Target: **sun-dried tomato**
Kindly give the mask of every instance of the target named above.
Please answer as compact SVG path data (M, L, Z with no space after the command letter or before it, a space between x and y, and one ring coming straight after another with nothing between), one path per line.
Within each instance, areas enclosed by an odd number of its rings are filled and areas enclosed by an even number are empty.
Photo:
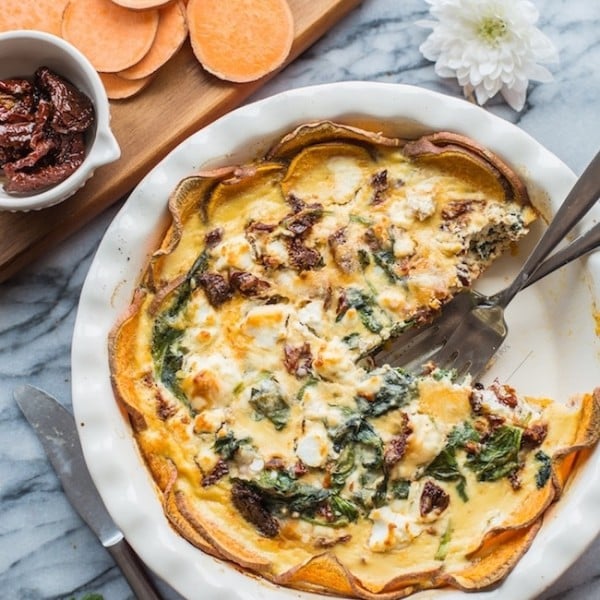
M4 189L8 194L22 195L39 192L61 182L73 173L82 163L85 157L85 133L93 124L95 117L93 104L89 98L69 82L46 67L40 67L35 73L32 82L22 79L8 79L0 81L0 169L6 179Z

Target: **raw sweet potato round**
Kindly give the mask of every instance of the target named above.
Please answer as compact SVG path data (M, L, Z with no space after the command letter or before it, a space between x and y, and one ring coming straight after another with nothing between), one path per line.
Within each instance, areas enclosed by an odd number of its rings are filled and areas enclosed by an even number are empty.
M130 67L140 61L149 50L155 38L159 20L159 12L155 10L136 11L121 7L110 0L69 0L63 13L62 36L84 53L98 72L118 72Z
M109 99L118 100L129 98L135 95L147 86L154 77L150 75L136 79L127 79L115 73L104 73L100 72L99 75L104 86Z
M162 7L170 3L173 0L111 0L116 4L123 7L128 8L135 10L144 10Z
M61 35L61 24L62 14L68 0L2 0L0 8L0 32L22 29L42 31L59 36Z
M294 37L294 23L292 14L286 0L263 0L259 2L252 0L189 0L187 8L188 22L192 47L196 56L205 69L219 78L234 82L246 82L256 80L282 66L289 55Z
M155 72L169 60L182 46L187 37L188 31L184 4L179 0L170 3L164 7L159 9L159 24L155 39L148 53L137 63L131 67L118 73L120 77L127 79L137 79L146 77Z

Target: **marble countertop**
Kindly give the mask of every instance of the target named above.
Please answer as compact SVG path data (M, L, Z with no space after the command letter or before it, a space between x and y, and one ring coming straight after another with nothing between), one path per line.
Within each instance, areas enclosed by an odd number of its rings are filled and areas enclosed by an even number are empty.
M24 383L40 386L70 406L70 346L79 295L86 273L103 233L120 206L114 206L72 237L0 287L0 596L4 599L80 599L97 592L106 600L120 600L134 597L111 558L70 506L35 436L13 402L12 389ZM579 175L600 147L600 14L597 3L584 0L534 0L541 13L539 25L559 49L560 63L551 67L554 82L530 86L525 110L517 114L499 99L488 103L489 110L521 127L561 159ZM321 40L262 89L253 99L298 86L342 80L365 80L414 84L455 96L462 94L455 80L442 80L435 75L432 64L417 51L428 31L415 26L415 21L425 17L427 6L423 0L364 0L361 6L340 22ZM596 540L571 568L559 577L543 595L542 599L589 600L600 598L600 539ZM166 599L174 600L180 597L161 582L157 582Z

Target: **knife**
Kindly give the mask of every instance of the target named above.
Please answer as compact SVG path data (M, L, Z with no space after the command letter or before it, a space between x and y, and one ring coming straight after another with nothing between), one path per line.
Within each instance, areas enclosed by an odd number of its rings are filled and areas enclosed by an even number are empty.
M27 420L33 428L57 474L61 482L66 495L80 516L96 535L120 568L136 597L142 600L162 600L152 583L141 562L110 516L95 486L85 463L74 419L71 413L54 398L45 392L32 386L26 385L15 389L14 394L15 400Z

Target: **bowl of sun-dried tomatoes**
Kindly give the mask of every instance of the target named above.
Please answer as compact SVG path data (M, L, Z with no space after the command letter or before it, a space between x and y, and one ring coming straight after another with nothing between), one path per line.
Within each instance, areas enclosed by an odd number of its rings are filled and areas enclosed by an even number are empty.
M110 128L110 112L108 99L98 74L84 55L72 45L58 37L44 32L19 30L0 34L0 210L19 211L39 209L57 204L72 195L84 185L98 167L117 160L120 156L119 146Z

